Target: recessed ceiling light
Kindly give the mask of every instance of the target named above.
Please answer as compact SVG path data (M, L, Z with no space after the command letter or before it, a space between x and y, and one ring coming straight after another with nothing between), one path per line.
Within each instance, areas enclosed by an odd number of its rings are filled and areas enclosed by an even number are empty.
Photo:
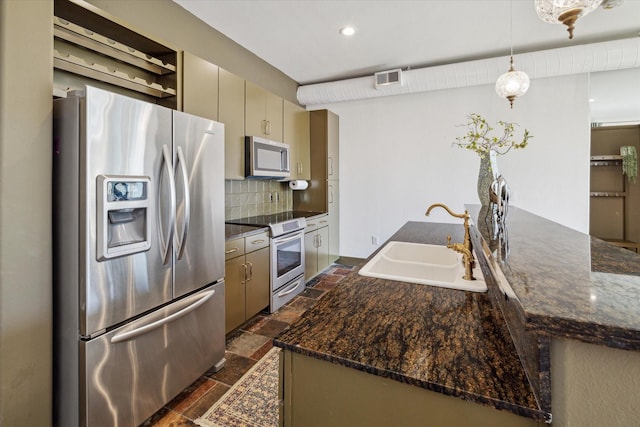
M355 34L355 28L351 26L345 26L339 30L339 33L344 36L350 36Z

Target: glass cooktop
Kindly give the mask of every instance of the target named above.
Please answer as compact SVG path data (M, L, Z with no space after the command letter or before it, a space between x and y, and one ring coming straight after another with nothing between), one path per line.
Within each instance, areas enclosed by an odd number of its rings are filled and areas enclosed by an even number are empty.
M272 214L260 215L242 218L227 220L226 223L231 224L239 225L258 226L262 227L280 223L300 218L307 218L322 214L322 212L304 211L288 211Z

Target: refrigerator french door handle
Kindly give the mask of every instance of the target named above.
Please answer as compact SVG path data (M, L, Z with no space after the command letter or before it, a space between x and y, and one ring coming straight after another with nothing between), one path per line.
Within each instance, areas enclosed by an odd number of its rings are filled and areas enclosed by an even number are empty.
M188 178L184 156L182 147L178 146L177 151L178 164L182 172L182 177L184 189L184 218L181 235L176 253L178 261L182 258L188 234L190 219L190 196Z
M171 152L168 144L163 144L163 162L167 172L169 180L170 208L170 215L168 229L168 235L165 241L164 234L161 227L160 229L161 233L162 251L162 259L163 265L167 265L169 261L169 257L171 253L171 244L174 236L175 224L176 198L175 181L172 165L173 161Z
M186 307L166 317L132 330L113 336L110 341L112 343L117 343L129 340L149 332L166 324L176 320L182 317L196 309L200 306L208 301L214 294L215 290L206 291L202 296L199 296L198 300Z

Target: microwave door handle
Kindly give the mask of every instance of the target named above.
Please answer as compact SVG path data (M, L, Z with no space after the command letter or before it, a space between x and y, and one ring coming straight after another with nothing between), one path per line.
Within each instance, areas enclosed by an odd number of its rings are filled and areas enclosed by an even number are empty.
M176 256L179 261L182 258L186 244L190 222L190 196L188 179L188 175L186 169L186 163L184 157L183 151L181 146L178 146L177 151L177 158L178 166L180 167L184 190L184 217L181 235L178 235L179 240L176 252Z
M289 163L288 153L286 150L282 150L281 155L282 153L282 162L283 168L285 171L289 171L290 170Z
M160 238L162 249L162 259L163 265L168 265L169 260L171 244L174 237L175 223L176 198L175 181L172 165L172 155L168 145L164 144L163 147L163 156L162 161L168 176L169 182L170 212L167 236L164 240L164 234L162 231L162 227L160 227ZM160 205L160 199L157 204ZM161 209L159 205L157 209Z
M215 290L211 290L198 297L197 301L178 311L168 316L153 322L123 333L117 334L110 339L111 343L116 343L129 340L149 332L157 328L176 320L193 311L206 302L214 295Z

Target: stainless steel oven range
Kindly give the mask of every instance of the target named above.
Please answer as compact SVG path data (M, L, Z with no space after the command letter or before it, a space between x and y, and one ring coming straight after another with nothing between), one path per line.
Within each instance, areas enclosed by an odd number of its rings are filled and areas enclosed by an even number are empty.
M271 236L270 246L271 270L270 291L271 289L270 312L273 313L303 290L305 286L305 279L304 274L305 268L304 233L306 218L297 218L284 222L270 224Z
M273 313L305 289L305 262L304 233L306 225L306 217L317 215L317 212L307 212L289 211L280 213L242 218L226 221L231 224L258 226L268 226L270 230L270 289L271 293L270 302L270 312Z

